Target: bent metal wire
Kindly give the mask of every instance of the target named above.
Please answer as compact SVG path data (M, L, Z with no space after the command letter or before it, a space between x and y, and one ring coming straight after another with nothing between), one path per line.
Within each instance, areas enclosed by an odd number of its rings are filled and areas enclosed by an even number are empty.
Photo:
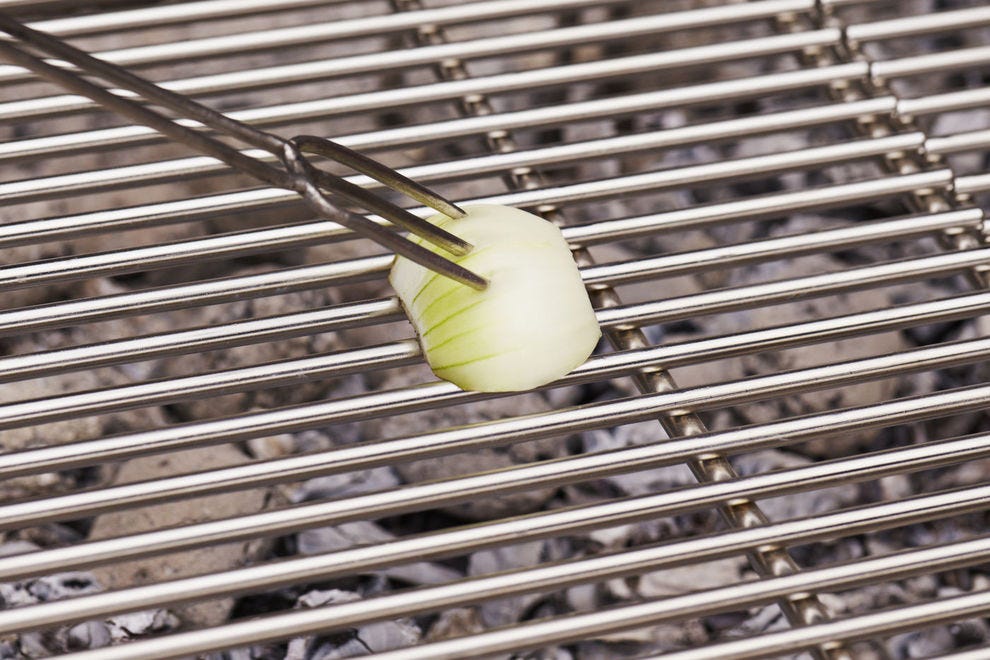
M24 67L70 91L77 92L165 135L201 151L272 186L295 191L315 210L323 216L357 232L434 271L477 289L484 289L487 283L480 277L437 253L397 236L364 216L341 209L321 191L321 186L385 218L453 254L464 256L472 247L454 235L343 179L313 167L305 153L313 153L343 163L451 217L463 217L463 211L434 192L392 169L325 138L303 135L286 140L225 116L203 105L147 81L119 67L96 58L60 40L28 27L0 11L0 30L52 56L61 58L80 70L70 71L34 56L11 42L0 42L0 58ZM202 124L279 156L291 177L213 138L186 127L135 101L107 91L84 78L86 74L98 76Z
M25 137L0 144L0 164L179 141L218 159L160 157L152 162L0 183L0 204L22 204L159 184L236 167L272 186L0 224L0 248L14 248L238 212L262 212L303 196L314 210L340 224L311 222L0 266L0 290L9 291L347 240L353 228L400 252L411 245L368 218L338 209L321 188L445 246L453 254L466 249L410 213L364 191L379 181L449 215L459 210L430 189L409 187L502 174L509 192L484 191L485 201L531 207L558 224L571 243L614 353L595 356L553 387L632 376L639 395L508 418L216 469L1 504L0 529L13 529L155 504L657 419L667 432L644 445L559 458L374 492L46 549L0 559L0 580L10 581L351 521L366 520L667 466L688 464L700 484L407 536L373 546L305 556L0 611L0 633L7 635L148 608L270 590L404 564L713 509L728 522L724 532L390 593L380 597L192 630L76 654L92 660L178 658L531 593L551 591L745 554L760 579L592 613L534 621L378 654L391 659L475 658L579 641L646 626L777 603L792 627L665 655L680 658L756 658L804 650L822 658L855 658L864 639L875 649L893 634L990 614L986 588L891 610L842 616L828 593L988 562L987 538L965 539L808 569L794 561L787 548L987 510L988 486L978 483L797 519L773 520L756 501L990 459L986 432L740 477L728 457L826 437L978 412L990 403L986 382L711 432L698 413L986 361L990 340L977 337L760 374L679 388L668 369L696 369L708 362L976 317L990 310L983 211L969 197L990 190L987 174L958 171L952 156L990 149L988 128L934 135L930 119L990 103L985 85L911 97L895 84L911 77L963 71L990 60L985 46L873 60L868 46L886 40L940 36L990 26L990 8L974 7L921 15L879 0L767 0L634 14L650 4L607 0L494 0L425 8L416 0L393 0L393 11L147 44L87 56L63 40L212 21L355 4L320 0L201 0L24 22L0 17L3 30L64 63L46 61L12 41L0 41L0 54L20 66L0 67L0 85L30 83L32 71L73 91L0 101L0 119L57 122L106 106L140 124ZM485 397L437 381L299 405L35 447L0 456L0 478L8 479L480 401ZM422 359L415 341L405 338L382 344L94 390L64 392L0 404L0 429L7 430L148 406L416 364ZM384 297L316 309L0 356L2 383L386 323L402 318L396 299ZM6 336L346 284L383 275L391 257L378 255L0 310L0 332ZM947 277L965 273L974 289L817 319L747 328L670 345L653 344L642 327ZM910 214L825 229L596 264L593 249L621 241L896 199ZM653 289L630 304L620 298L623 286L872 245L936 237L942 248L904 259L670 296ZM538 170L601 160L840 125L853 135L782 152L753 155L573 181L554 169L551 186ZM879 166L879 174L801 190L779 190L615 218L601 208L608 200L827 168L851 170L863 162ZM150 84L131 69L370 36L407 36L416 44L332 58L220 71ZM417 69L435 70L438 80L412 87L388 79L373 90L283 103L275 93L259 105L221 115L187 96L270 90L335 77ZM261 129L381 110L433 109L454 101L459 114L326 139L302 135L287 141ZM480 137L487 152L406 168L399 174L353 152L411 148ZM693 106L717 108L712 120L587 138L580 127L591 121L621 122ZM739 25L732 39L632 54L607 48L616 41ZM597 94L502 106L500 95L601 84ZM456 30L521 17L552 17L537 27L458 39ZM813 89L819 103L749 115L744 103L765 97L799 98ZM701 66L730 68L747 59L767 64L753 73L696 81L689 76ZM325 155L369 176L344 179L313 168L305 154ZM472 76L467 59L501 58L513 64L490 75ZM674 81L663 89L634 87L636 77L660 72ZM8 13L73 3L0 0ZM891 18L863 19L845 11L888 4ZM204 126L256 147L242 152L212 138ZM561 134L527 150L518 146L539 130ZM511 69L518 57L543 50L556 56ZM566 215L593 207L596 221L577 225ZM80 69L122 88L109 91L78 75ZM134 100L140 98L178 113L176 122ZM744 25L770 28L749 38Z

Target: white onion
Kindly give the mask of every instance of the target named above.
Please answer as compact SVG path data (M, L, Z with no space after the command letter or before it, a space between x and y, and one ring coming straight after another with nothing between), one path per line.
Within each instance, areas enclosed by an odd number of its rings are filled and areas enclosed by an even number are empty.
M397 256L389 277L417 333L426 358L436 375L466 390L491 392L528 390L553 381L569 373L593 352L601 333L590 301L569 248L558 228L539 217L514 208L492 205L466 206L466 216L457 220L438 214L428 220L471 243L475 247L468 255L451 259L489 280L488 288L480 292ZM419 238L411 239L438 252Z

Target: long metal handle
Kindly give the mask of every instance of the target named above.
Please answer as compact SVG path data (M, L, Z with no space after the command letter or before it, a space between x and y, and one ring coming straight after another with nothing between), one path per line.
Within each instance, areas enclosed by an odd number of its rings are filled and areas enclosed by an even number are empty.
M361 215L341 209L320 190L322 182L336 183L337 178L315 169L303 155L306 150L343 159L346 164L414 196L442 212L462 216L463 211L437 194L380 164L323 138L306 136L288 141L217 112L188 98L154 84L116 65L102 61L60 40L28 27L0 11L0 29L13 37L73 64L84 72L101 77L190 119L278 156L288 171L277 169L262 160L253 158L202 132L191 129L134 100L114 94L67 69L48 63L10 42L0 40L0 56L32 71L44 78L86 97L131 119L272 186L296 192L315 210L323 216L349 228L430 269L476 289L484 289L488 284L483 278L437 253L398 236ZM460 255L470 252L471 246L451 233L412 215L391 203L374 197L363 189L348 185L342 189L348 199L358 201L436 245Z

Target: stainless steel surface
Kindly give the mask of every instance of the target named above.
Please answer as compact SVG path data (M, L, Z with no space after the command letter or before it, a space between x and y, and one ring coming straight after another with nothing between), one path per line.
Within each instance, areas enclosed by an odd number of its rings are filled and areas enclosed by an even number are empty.
M223 622L73 654L80 658L179 658L479 605L510 596L565 593L728 558L748 558L751 572L726 584L500 627L488 625L373 655L384 658L475 658L556 646L582 658L580 644L626 631L777 604L782 626L640 657L761 658L807 652L819 658L891 657L895 635L990 617L987 585L975 579L883 612L848 592L987 565L990 440L980 414L990 404L986 224L989 85L978 74L990 59L988 8L962 1L934 14L889 0L632 3L620 0L315 2L201 0L160 5L121 1L68 15L65 3L0 0L0 8L252 125L330 136L348 148L369 153L460 203L499 203L529 208L562 226L611 347L536 395L545 408L524 416L507 397L467 392L421 376L392 379L424 358L384 280L392 255L369 249L340 223L312 219L293 192L253 186L213 157L191 156L151 129L123 124L83 97L38 83L16 66L0 66L0 288L7 302L0 306L0 442L16 449L0 455L0 484L101 473L98 483L0 500L0 526L12 539L33 529L265 491L285 495L307 480L462 455L469 471L406 481L399 487L183 520L0 558L0 582L11 583L66 571L104 570L193 550L275 539L326 526L440 515L438 524L368 545L306 555L289 548L213 571L196 570L73 598L0 609L0 638L131 612L323 584L428 560L462 566L473 553L545 539L607 538L621 527L718 512L724 526L656 544L593 545L574 556L307 609L281 608L259 619ZM110 466L304 433L331 433L357 428L357 441L117 481ZM590 493L602 480L687 465L699 484L593 496L530 512L499 514L471 524L442 512L457 504L496 501L524 492ZM882 433L879 445L837 444L836 452L770 471L738 469L761 450L797 457L809 442L831 442ZM770 497L807 498L834 487L875 495L804 517L782 517ZM316 383L323 394L266 407L220 407L216 417L174 411L236 395L243 401ZM560 453L493 469L481 462L484 451L567 437ZM642 443L596 451L572 448L575 437L658 420ZM886 543L812 566L801 549L887 533ZM904 534L966 519L985 524L914 544ZM504 407L468 427L459 412L484 401ZM978 650L948 649L943 657L987 657L990 639ZM939 476L956 470L977 478L949 487ZM56 440L61 425L90 429L102 430ZM382 187L364 175L346 181L378 192ZM195 367L168 371L172 361L201 358ZM379 421L393 419L400 430L376 435ZM274 162L273 154L253 148L241 154ZM898 497L882 494L890 483L908 484Z

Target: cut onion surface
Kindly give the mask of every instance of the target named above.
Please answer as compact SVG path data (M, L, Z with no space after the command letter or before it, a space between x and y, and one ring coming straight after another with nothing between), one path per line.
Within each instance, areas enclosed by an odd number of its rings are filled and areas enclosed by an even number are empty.
M472 252L460 257L444 256L489 280L488 288L480 292L397 256L388 277L417 333L426 359L437 376L467 390L492 392L528 390L557 380L587 360L602 334L572 254L558 227L541 218L515 208L492 205L466 206L466 217L454 219L438 214L428 220L474 245ZM410 239L436 252L441 251L415 236Z

